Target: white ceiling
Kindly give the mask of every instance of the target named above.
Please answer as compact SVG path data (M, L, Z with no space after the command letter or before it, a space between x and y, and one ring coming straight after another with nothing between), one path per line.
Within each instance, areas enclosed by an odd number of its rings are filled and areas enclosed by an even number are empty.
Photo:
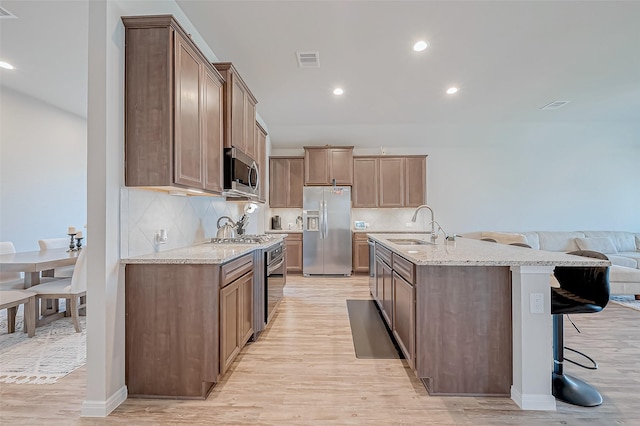
M233 62L260 103L256 107L269 128L273 146L282 148L317 143L347 143L361 147L381 145L377 134L405 136L396 143L415 147L423 141L405 129L468 123L611 122L636 124L640 122L640 2L498 1L293 1L208 1L180 0L176 1L220 60ZM87 52L86 2L40 1L1 1L1 5L20 17L16 20L1 20L0 60L15 61L20 69L15 72L0 71L3 84L84 116L86 112ZM295 51L320 51L320 69L298 69ZM427 39L431 46L422 53L412 52L411 45L419 39ZM540 111L541 106L559 100L571 102L556 111ZM452 84L461 88L457 95L447 96L444 91ZM343 86L345 93L340 99L331 93L335 86Z

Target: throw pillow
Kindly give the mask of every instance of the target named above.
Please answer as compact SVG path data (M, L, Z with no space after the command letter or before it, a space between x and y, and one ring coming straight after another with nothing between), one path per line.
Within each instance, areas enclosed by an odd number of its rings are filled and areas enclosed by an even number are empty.
M589 250L598 252L606 254L609 253L617 253L618 251L613 243L610 238L606 237L595 237L591 238L576 238L575 241L578 246L581 250Z
M482 232L482 238L490 238L494 239L498 243L504 244L519 243L527 243L527 239L524 235L517 233L495 232Z

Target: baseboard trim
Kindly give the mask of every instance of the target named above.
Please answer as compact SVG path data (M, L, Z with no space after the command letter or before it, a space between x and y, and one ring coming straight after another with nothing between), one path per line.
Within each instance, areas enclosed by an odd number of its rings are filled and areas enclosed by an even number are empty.
M126 386L123 386L105 401L95 401L85 400L82 405L81 414L82 417L106 417L115 409L127 399L128 392Z
M511 388L511 398L521 409L526 410L549 411L556 411L556 401L554 395L532 394L523 394L512 385Z

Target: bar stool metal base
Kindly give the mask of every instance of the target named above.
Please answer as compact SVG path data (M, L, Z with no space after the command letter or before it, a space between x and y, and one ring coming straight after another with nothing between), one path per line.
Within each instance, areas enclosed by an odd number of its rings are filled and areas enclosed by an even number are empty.
M598 391L590 385L574 377L564 374L553 373L552 380L552 393L557 399L575 405L587 407L592 407L601 405L603 401L602 397Z

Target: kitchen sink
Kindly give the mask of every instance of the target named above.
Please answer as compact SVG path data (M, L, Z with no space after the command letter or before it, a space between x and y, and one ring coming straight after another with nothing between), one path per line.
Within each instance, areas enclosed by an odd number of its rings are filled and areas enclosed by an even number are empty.
M434 244L429 241L424 240L420 239L388 239L389 242L399 245L427 245Z

